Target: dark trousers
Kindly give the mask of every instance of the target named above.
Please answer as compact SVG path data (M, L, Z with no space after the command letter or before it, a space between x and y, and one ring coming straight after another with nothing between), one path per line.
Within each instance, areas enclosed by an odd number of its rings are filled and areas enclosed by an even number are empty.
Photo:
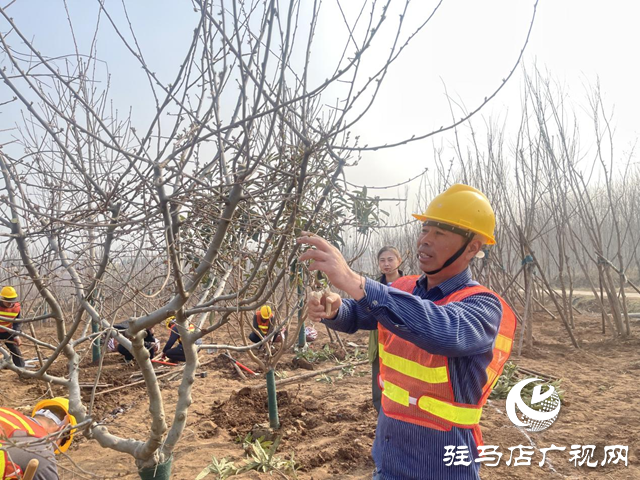
M379 361L380 361L377 355L376 358L372 364L372 399L373 405L377 412L380 413L381 403L382 391L379 385L379 371L380 373Z
M263 339L257 335L255 332L251 332L249 336L249 340L254 343L258 343ZM281 333L278 333L272 340L272 342L279 342L281 338Z
M255 332L251 332L251 333L249 336L249 340L254 343L258 343L262 338L258 336Z
M172 362L184 362L186 361L183 347L180 343L179 345L168 350L164 353L167 358Z
M24 367L25 363L21 353L20 349L13 341L13 334L6 332L0 332L0 341L4 341L6 347L7 347L11 354L14 365L18 367Z
M130 361L134 359L133 354L122 345L118 343L117 351L122 355L123 355L126 361ZM153 358L154 356L154 352L153 347L147 347L150 357Z

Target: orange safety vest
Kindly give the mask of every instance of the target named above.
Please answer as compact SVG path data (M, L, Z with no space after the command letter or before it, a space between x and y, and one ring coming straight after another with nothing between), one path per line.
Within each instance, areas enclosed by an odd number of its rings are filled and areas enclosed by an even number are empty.
M438 306L461 301L472 295L480 293L490 293L498 297L502 305L502 317L493 350L493 358L486 370L487 378L480 398L477 404L463 404L455 401L447 357L430 353L397 336L378 323L379 339L380 376L379 380L383 393L381 405L385 414L389 417L441 431L449 431L453 426L471 429L477 446L483 445L479 423L483 406L497 381L511 352L516 325L516 319L512 310L501 297L485 287L478 285L463 288L434 303ZM409 276L397 280L391 286L412 294L418 276Z
M180 343L178 344L182 344L182 341L181 336L179 332L179 329L177 324L173 324L171 328L171 330L175 330L179 337L177 341ZM195 326L193 324L189 323L188 330L189 332L193 332L195 330Z
M3 440L10 439L16 431L25 431L30 437L41 438L47 436L47 431L40 425L31 418L26 416L15 410L8 408L0 408L0 447ZM0 453L0 479L7 480L17 478L21 478L21 472L20 467L14 464L8 458L7 452L3 450Z
M267 336L268 332L272 316L267 319L263 319L260 310L256 310L256 319L258 327L263 336Z
M20 312L20 302L16 302L10 307L0 306L0 327L7 327L12 328L13 322Z

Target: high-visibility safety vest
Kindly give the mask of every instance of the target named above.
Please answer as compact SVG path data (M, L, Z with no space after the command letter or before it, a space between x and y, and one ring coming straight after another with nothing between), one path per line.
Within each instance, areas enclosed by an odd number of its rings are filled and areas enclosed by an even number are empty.
M441 431L449 431L453 426L471 429L477 446L483 445L479 423L483 406L497 381L511 352L516 324L516 318L511 308L498 295L484 287L477 285L463 288L434 303L438 306L461 301L470 296L480 293L490 293L498 298L502 305L502 317L493 350L493 358L486 370L487 380L483 387L481 396L477 404L464 404L455 401L447 357L430 353L395 335L382 325L378 323L379 339L380 375L379 380L383 393L381 404L384 412L388 417ZM397 280L391 286L405 292L412 293L419 276L408 276Z
M0 408L0 445L6 440L11 438L16 431L25 431L30 437L40 438L44 437L48 434L45 429L31 418L26 416L15 410L8 408ZM2 450L0 453L0 479L7 480L17 478L21 472L19 467L10 462L6 451Z
M175 331L175 333L179 335L178 341L180 345L182 342L181 336L179 332L179 328L177 324L173 324L171 328L171 330ZM188 331L191 332L195 331L195 327L193 324L189 323L188 327Z
M23 476L22 469L17 465L10 461L8 458L7 452L3 450L0 450L0 479L5 480L21 480Z
M271 317L270 317L266 319L262 318L261 311L257 309L256 314L256 319L258 327L263 336L266 336L268 333Z
M16 302L11 307L7 307L0 305L0 327L7 327L11 328L15 319L20 313L20 303Z

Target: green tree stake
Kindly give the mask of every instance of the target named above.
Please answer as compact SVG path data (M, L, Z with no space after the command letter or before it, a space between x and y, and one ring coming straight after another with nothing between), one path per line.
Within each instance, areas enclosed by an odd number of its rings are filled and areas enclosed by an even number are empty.
M92 348L92 363L98 363L100 359L101 351L100 344L100 340L97 336L93 341ZM91 326L92 332L94 334L99 332L99 327L96 321L92 320Z
M96 364L99 363L101 352L100 345L100 341L99 337L95 337L92 343L92 363ZM93 334L98 333L99 331L99 326L97 322L92 318L91 325L91 329ZM92 306L94 305L93 296L90 297L89 302Z
M267 381L268 404L270 427L273 429L278 429L280 426L277 403L275 377L274 369L270 369L267 373L266 377Z
M299 334L298 342L298 346L299 350L303 351L306 346L306 342L305 325L303 321L302 324ZM301 315L301 311L298 312L299 318Z
M298 323L302 325L299 332L298 345L299 351L303 351L306 346L306 341L305 326L304 322L301 322L302 313L303 305L303 291L302 286L300 282L298 282L297 291L299 300L298 309Z

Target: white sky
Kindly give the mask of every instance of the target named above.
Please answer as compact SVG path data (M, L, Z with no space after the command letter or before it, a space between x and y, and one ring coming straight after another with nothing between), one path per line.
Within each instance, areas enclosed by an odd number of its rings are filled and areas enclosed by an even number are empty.
M497 87L514 64L528 29L534 2L529 0L445 0L428 27L404 54L387 79L375 107L354 132L362 136L361 143L380 144L423 133L448 123L451 117L444 93L444 83L450 95L471 110ZM640 105L640 69L635 55L640 44L640 30L637 26L640 10L640 2L615 0L608 2L589 0L540 0L536 21L523 64L529 68L535 63L566 86L576 104L584 104L585 85L594 83L599 76L607 104L615 113L618 151L622 151L640 132L636 118ZM128 1L131 17L148 62L167 83L178 64L197 17L186 0ZM349 173L349 179L358 184L387 185L403 181L432 165L432 142L448 144L449 137L442 136L400 148L364 153L361 165ZM62 0L18 0L9 10L15 21L46 55L72 52ZM153 114L152 103L142 103L134 79L142 77L139 65L129 59L113 38L105 35L100 41L98 55L107 62L112 78L112 95L116 106L124 112L133 105L134 119L142 120ZM481 127L484 118L495 117L519 122L521 75L520 68L502 92L475 118L474 126ZM331 60L341 39L340 23L335 16L335 1L323 0L328 12L320 23L314 56L321 66ZM78 38L89 39L95 24L96 1L70 0L69 4ZM437 3L432 0L413 0L408 23L423 17ZM17 110L12 106L0 108L0 129L19 119ZM0 88L0 104L9 94L3 84ZM7 24L2 19L0 29L7 31ZM116 9L119 2L106 1ZM356 1L343 2L350 8ZM319 72L319 80L327 77Z
M460 99L470 111L506 76L522 45L531 14L533 1L463 1L445 2L438 13L423 47L417 44L395 79L395 87L386 92L379 113L372 116L382 120L378 126L375 121L368 124L371 137L382 143L403 137L408 133L420 133L447 123L450 116L441 81L445 83L450 96ZM615 1L606 3L587 0L540 0L531 38L522 64L529 69L535 64L565 86L578 111L584 106L586 89L599 79L607 107L613 111L617 132L615 145L620 154L638 137L640 130L637 119L640 102L640 66L633 60L640 45L640 30L637 26L640 10L640 3ZM391 184L405 180L422 168L432 166L432 142L428 140L399 149L365 153L365 160L352 177L357 182L372 185ZM508 84L473 121L474 127L480 131L485 118L507 118L507 125L518 128L523 74L519 68ZM451 140L450 135L433 139L434 143L447 145ZM586 128L580 135L589 135Z

